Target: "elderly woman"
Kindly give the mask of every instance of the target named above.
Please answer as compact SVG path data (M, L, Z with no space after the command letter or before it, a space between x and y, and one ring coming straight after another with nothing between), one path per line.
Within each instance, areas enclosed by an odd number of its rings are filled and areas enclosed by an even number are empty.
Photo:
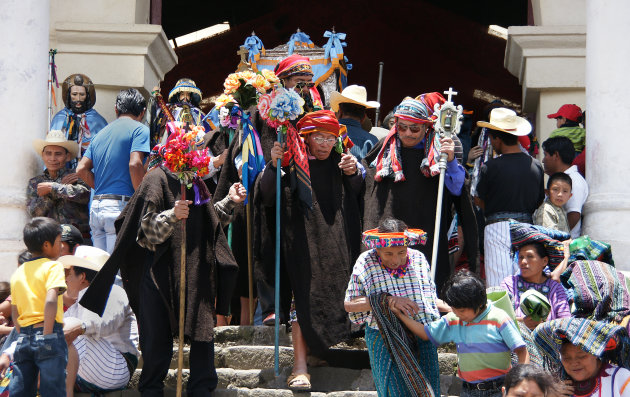
M391 294L386 298L389 308L397 308L413 315L414 320L427 324L439 318L438 301L443 310L449 310L448 306L437 299L435 285L430 276L429 265L421 252L407 247L426 243L426 233L417 229L408 229L404 222L394 219L383 220L378 228L367 231L363 234L363 242L369 249L360 256L355 264L345 297L345 307L352 322L359 324L366 324L365 337L369 353L374 382L379 396L395 396L418 395L412 390L408 390L404 378L409 373L403 373L392 356L381 334L371 304L370 296L384 293ZM437 350L430 342L416 338L420 369L432 388L436 396L440 396L439 372Z
M292 311L288 314L292 324L294 356L293 374L288 378L288 387L293 390L306 391L311 388L306 359L308 350L314 355L325 358L328 347L350 337L350 324L341 304L354 261L360 252L360 226L359 195L363 187L363 178L357 167L357 160L352 155L344 153L341 136L345 133L345 127L340 126L333 112L323 110L306 114L297 124L301 139L295 131L289 131L287 138L287 166L282 166L281 207L281 261L288 276L293 297ZM285 156L284 148L277 142L271 150L271 160L260 177L258 187L263 206L275 207L277 160Z
M539 327L534 332L534 339L540 350L545 353L545 364L547 368L559 371L570 391L565 395L584 397L630 397L630 371L627 369L630 365L628 332L625 328L609 323L577 318L552 320Z

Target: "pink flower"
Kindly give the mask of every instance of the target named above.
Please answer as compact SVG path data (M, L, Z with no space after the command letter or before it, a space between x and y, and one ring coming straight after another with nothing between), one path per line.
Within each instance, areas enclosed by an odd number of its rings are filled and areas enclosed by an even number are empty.
M258 107L259 113L263 119L268 119L269 117L269 112L271 103L271 99L270 95L262 95L259 99L258 103Z

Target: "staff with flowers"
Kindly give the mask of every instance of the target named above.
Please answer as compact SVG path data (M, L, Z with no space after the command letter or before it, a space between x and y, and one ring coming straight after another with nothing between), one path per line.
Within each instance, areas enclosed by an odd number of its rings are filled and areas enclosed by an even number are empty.
M171 363L173 337L178 331L177 319L182 318L183 332L180 338L180 347L184 340L190 343L190 374L187 385L187 395L209 395L217 386L217 376L214 364L213 320L214 314L227 314L238 269L222 229L222 223L230 221L230 207L244 200L244 192L235 185L226 200L211 206L203 177L208 172L209 154L207 149L201 150L203 143L203 129L182 130L169 123L170 134L167 144L158 148L164 160L162 164L147 174L123 212L116 246L109 260L98 274L80 302L83 306L97 313L102 313L112 283L119 268L132 308L137 315L144 362L138 388L143 395L162 395L165 378Z
M295 92L279 89L270 98L268 111L264 100L258 104L261 117L269 116L268 122L279 124L280 136L286 128L286 147L277 142L271 151L271 159L260 177L257 189L263 206L276 208L280 217L280 233L275 240L279 245L277 256L289 278L292 301L286 300L284 307L291 307L288 316L292 324L294 356L293 371L288 380L288 388L305 392L311 388L306 359L308 353L325 359L329 347L350 336L350 325L342 303L354 260L358 257L360 250L360 221L359 202L364 180L355 157L344 153L349 140L344 140L345 126L339 124L333 112L324 110L308 113L299 120L296 130L288 121L292 116L290 109L301 109L301 103L296 104L292 98ZM282 177L277 169L279 163L284 172ZM281 182L277 191L277 177Z

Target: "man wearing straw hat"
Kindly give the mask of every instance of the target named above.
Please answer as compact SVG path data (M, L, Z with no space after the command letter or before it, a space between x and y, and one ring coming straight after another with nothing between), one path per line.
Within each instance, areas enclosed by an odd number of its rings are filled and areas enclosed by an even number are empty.
M371 149L378 141L376 137L361 127L361 123L366 116L366 110L380 107L379 103L375 101L368 101L365 87L356 85L350 85L344 89L341 93L335 91L331 93L331 109L336 112L340 123L346 126L349 137L354 145L349 151L360 161Z
M31 217L43 216L54 219L61 224L71 224L77 227L84 237L89 237L88 203L90 196L90 191L87 185L80 179L74 171L66 168L66 163L77 156L79 149L77 142L67 140L64 133L59 130L51 130L44 139L36 139L33 143L36 153L41 156L46 168L43 173L34 177L29 180L27 190L27 211Z
M504 278L516 274L519 269L511 257L511 242L509 224L510 219L532 224L532 214L542 202L544 198L544 174L542 165L539 161L522 152L518 143L518 137L528 135L532 127L526 119L516 116L515 112L506 108L496 108L491 111L489 122L479 121L478 125L489 129L490 139L493 149L502 156L490 160L481 168L475 203L484 210L486 221L484 232L484 250L486 282L488 287L499 286Z

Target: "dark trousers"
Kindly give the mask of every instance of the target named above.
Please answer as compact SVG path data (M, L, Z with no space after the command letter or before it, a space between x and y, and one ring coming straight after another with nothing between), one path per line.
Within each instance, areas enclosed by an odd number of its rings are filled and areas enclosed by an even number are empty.
M143 397L163 397L164 381L168 371L173 354L173 337L167 308L155 285L152 281L148 269L152 258L147 258L140 290L140 306L138 318L140 346L142 351L143 365L138 388ZM210 342L192 342L190 350L190 373L186 390L188 397L202 397L211 396L218 383L218 379L214 362L214 341Z
M275 288L271 285L269 285L264 279L259 279L256 284L260 306L261 306L262 315L263 319L267 317L270 314L274 313L275 309Z

